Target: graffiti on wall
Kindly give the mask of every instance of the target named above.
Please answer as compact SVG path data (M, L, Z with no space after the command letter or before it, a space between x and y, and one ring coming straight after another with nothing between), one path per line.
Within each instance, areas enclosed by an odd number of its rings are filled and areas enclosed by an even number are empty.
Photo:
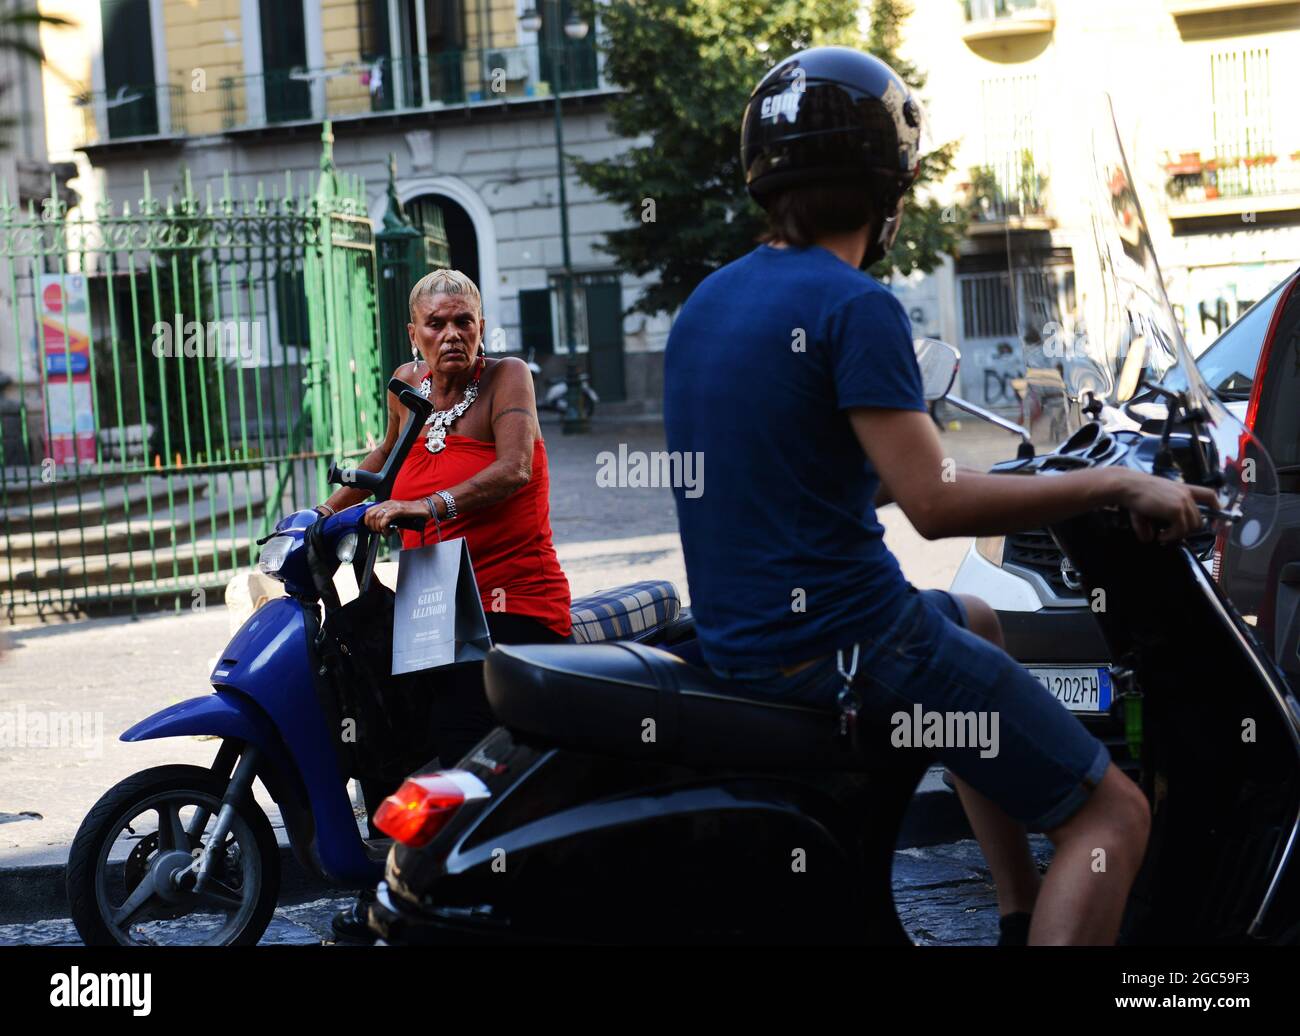
M962 390L965 397L982 406L1002 410L1019 410L1020 402L1014 382L1025 377L1023 353L1018 342L1009 338L1004 340L967 343L962 360Z

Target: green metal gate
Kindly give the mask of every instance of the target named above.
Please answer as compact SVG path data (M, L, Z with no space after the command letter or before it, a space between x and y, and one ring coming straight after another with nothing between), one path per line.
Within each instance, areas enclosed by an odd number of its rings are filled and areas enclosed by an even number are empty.
M5 184L0 190L0 355L0 605L9 615L60 613L151 600L190 605L256 561L258 539L282 513L324 499L328 460L363 454L383 435L386 421L375 299L375 251L362 182L334 170L329 123L322 134L321 176L312 194L292 183L235 197L228 178L198 194L185 173L180 197L154 198L147 178L138 204L101 204L92 218L69 219L54 187L40 211L11 205Z

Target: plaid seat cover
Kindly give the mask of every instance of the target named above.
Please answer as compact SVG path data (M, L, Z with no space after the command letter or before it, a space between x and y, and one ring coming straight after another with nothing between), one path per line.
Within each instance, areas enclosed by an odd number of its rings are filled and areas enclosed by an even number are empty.
M627 638L673 621L680 613L680 599L674 584L666 580L651 580L626 585L576 599L571 606L574 642L585 643Z

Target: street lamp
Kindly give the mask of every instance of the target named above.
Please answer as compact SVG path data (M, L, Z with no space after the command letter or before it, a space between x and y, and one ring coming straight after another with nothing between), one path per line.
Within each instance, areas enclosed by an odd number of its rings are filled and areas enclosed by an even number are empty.
M564 23L564 31L567 37L574 40L580 40L585 38L588 32L589 28L588 24L579 17L575 12L571 11Z
M561 94L564 48L558 32L561 25L559 0L540 0L546 11L546 18L536 5L529 7L520 17L519 24L523 30L534 33L547 29L545 47L552 53L551 72L554 109L563 264L563 282L566 344L568 355L566 365L566 401L561 427L564 434L588 431L588 423L582 400L582 389L578 371L574 328L575 314L567 203L565 164L563 149L563 123ZM588 24L571 11L562 24L564 35L573 40L585 39L589 29Z
M589 30L588 24L579 17L576 12L571 11L563 26L565 34L571 39L578 40L585 38ZM544 23L542 15L535 6L527 9L520 17L520 26L526 31L532 33L538 32Z

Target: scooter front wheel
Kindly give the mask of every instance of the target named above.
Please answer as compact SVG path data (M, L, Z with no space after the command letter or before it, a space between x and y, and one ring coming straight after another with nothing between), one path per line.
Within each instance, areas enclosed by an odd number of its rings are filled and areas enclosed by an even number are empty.
M107 791L83 821L71 847L66 873L66 887L72 920L86 945L255 945L269 924L276 905L280 880L279 849L268 818L250 796L236 808L227 832L219 846L209 844L228 781L210 771L195 766L169 765L138 772ZM199 878L206 857L207 874Z

